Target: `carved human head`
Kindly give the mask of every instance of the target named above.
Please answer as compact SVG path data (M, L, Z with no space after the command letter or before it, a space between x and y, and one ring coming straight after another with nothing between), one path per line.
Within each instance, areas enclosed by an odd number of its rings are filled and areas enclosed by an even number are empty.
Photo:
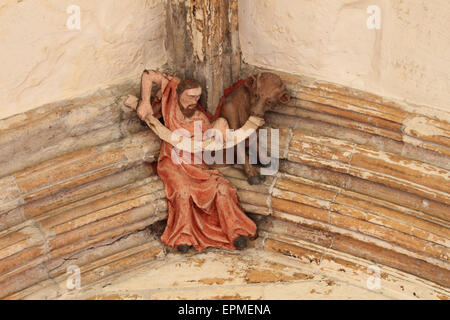
M187 110L194 110L197 105L202 93L202 87L198 81L194 80L186 79L188 80L182 80L177 87L177 91L180 105L182 109Z

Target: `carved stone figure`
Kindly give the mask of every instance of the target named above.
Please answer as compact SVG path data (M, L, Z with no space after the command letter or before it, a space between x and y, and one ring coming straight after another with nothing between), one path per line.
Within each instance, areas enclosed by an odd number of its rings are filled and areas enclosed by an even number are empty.
M250 77L244 81L225 99L218 115L226 119L231 129L237 129L243 126L250 116L264 117L265 112L280 102L286 105L290 100L290 96L286 90L286 88L279 76L272 73L265 72ZM248 148L245 154L245 160L244 169L250 184L259 184L264 181L264 176L259 175L255 168L249 163ZM258 145L258 148L262 146Z
M194 159L198 153L189 153L191 159L190 163L183 162L177 163L173 158L173 148L181 140L173 139L172 132L178 129L184 129L188 139L194 136L194 125L200 123L202 133L209 129L214 128L225 134L225 130L229 128L227 120L219 118L211 123L207 116L197 108L198 103L202 90L201 86L194 80L183 80L154 71L144 71L141 82L141 98L137 106L137 112L140 118L146 121L159 136L163 139L157 165L157 173L164 183L168 204L168 222L161 239L164 244L172 248L176 247L180 252L187 252L192 245L196 250L203 250L209 247L216 247L228 249L241 249L246 247L248 238L256 236L257 232L255 223L247 217L238 201L236 188L217 170L211 168L204 163L196 164ZM250 117L242 127L255 130L263 124L264 120L258 117ZM153 83L160 87L152 104L150 101ZM157 115L163 115L165 127L156 119ZM128 100L128 105L133 104Z

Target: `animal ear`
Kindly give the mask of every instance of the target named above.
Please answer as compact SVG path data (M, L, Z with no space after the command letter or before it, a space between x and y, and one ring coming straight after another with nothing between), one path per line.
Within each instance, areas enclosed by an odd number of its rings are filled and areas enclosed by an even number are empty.
M285 104L289 103L290 99L291 99L290 95L286 92L282 94L279 100L281 103Z
M255 88L256 86L256 78L254 76L250 76L245 82L245 85L249 88Z

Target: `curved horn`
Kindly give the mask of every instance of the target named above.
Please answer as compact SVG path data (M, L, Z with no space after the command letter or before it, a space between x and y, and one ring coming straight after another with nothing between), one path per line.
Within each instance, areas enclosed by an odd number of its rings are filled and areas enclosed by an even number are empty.
M160 139L167 142L181 150L192 153L208 150L209 151L217 151L234 147L236 145L245 140L261 126L264 124L264 119L254 116L250 116L246 123L239 129L235 131L231 131L229 135L230 139L226 139L225 144L213 138L202 141L193 141L192 139L176 134L163 125L157 118L149 114L145 120L146 123ZM136 96L129 95L124 103L127 106L135 110L139 100Z
M245 140L260 127L264 123L264 119L257 117L251 116L241 128L235 131L230 132L230 137L233 139L226 139L225 144L212 138L202 141L195 141L187 137L182 136L173 132L163 125L158 119L151 115L149 115L145 120L148 126L159 136L161 140L165 141L172 145L178 149L191 153L201 152L206 150L211 151L217 151L234 147L236 145Z

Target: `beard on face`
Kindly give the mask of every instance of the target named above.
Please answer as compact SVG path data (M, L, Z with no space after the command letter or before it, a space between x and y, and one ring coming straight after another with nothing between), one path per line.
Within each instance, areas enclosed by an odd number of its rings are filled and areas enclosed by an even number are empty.
M183 106L180 101L180 98L178 98L178 102L180 107L180 109L184 116L189 118L193 116L196 110L196 108L197 104L192 104L187 106Z
M191 109L186 109L182 110L183 115L188 118L192 117L195 113L196 110L193 108Z

